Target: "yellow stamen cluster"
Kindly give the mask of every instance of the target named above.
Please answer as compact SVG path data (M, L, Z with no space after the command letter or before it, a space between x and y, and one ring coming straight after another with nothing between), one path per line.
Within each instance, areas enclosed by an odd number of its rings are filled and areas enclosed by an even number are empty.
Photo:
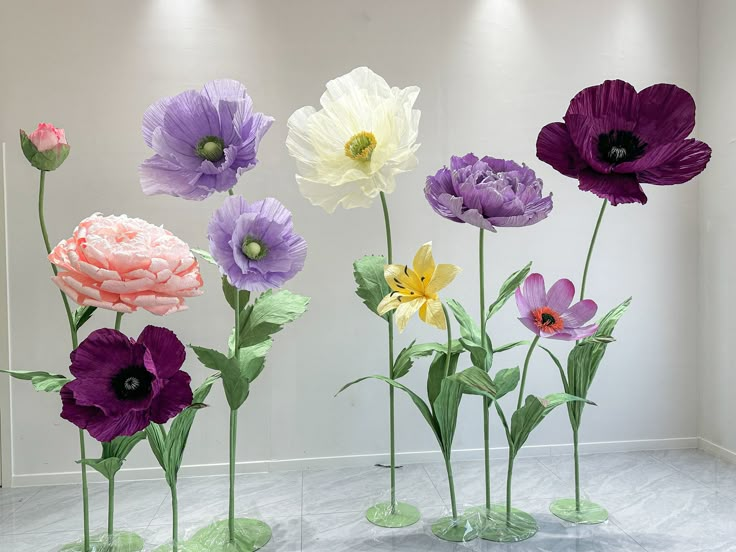
M377 145L377 141L373 133L365 131L361 131L350 138L345 144L344 148L346 156L358 161L370 161L373 152Z

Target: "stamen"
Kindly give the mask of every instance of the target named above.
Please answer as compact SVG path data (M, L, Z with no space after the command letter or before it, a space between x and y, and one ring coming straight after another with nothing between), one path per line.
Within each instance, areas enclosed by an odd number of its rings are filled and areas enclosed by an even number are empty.
M373 152L377 145L376 137L370 132L362 131L352 136L346 143L344 147L345 155L357 161L370 161Z

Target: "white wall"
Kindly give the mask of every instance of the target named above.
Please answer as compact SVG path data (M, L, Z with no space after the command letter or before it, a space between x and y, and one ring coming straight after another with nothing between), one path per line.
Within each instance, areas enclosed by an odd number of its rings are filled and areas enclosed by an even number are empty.
M736 372L732 347L731 322L733 318L733 306L736 302L736 291L733 286L734 262L733 245L736 234L736 224L728 206L736 200L733 179L736 162L736 113L733 102L736 78L732 53L736 50L736 37L731 24L736 18L736 4L727 0L709 0L701 2L700 39L700 104L699 133L713 148L714 154L708 170L702 177L700 191L700 284L699 295L700 313L699 320L700 348L699 415L698 428L700 437L731 451L736 451L736 434L733 423L736 418L736 404L733 393L736 388Z
M12 368L66 371L68 348L64 317L44 259L35 215L38 174L28 166L17 146L17 130L47 120L65 128L73 150L67 163L48 178L48 222L54 241L67 236L79 220L95 211L131 214L165 226L194 246L204 246L207 220L222 198L196 203L168 197L145 198L138 187L137 166L149 153L140 136L140 117L150 102L221 76L244 81L258 108L277 119L261 146L261 164L242 179L236 190L253 199L273 195L293 209L296 227L311 244L306 268L288 287L313 298L310 313L279 335L267 367L242 412L240 462L373 454L387 451L386 389L375 382L333 398L340 385L366 373L385 373L385 328L353 295L351 260L366 253L381 253L384 245L380 206L327 215L299 196L284 143L287 118L295 108L316 103L327 80L365 63L398 87L416 84L422 88L417 107L422 110L420 164L415 172L402 176L392 198L396 259L410 259L419 244L433 239L437 258L466 268L448 292L477 313L476 230L437 218L422 198L423 179L455 155L473 151L527 162L539 172L556 199L552 217L535 227L504 230L488 239L489 290L530 259L551 280L562 277L578 278L600 201L534 158L537 132L544 124L561 118L570 98L581 88L615 76L627 79L639 88L664 80L697 92L697 2L685 0L594 2L587 0L529 0L457 1L287 2L164 0L118 2L80 1L72 4L35 0L0 7L0 67L0 140L9 142L7 192ZM589 293L605 310L631 294L635 298L590 395L601 406L590 410L581 435L584 442L686 438L696 436L696 355L692 325L696 318L697 184L674 187L648 187L649 205L609 208L592 266ZM39 474L75 471L76 430L58 417L58 397L34 393L26 384L12 383L12 468L16 484L45 480ZM122 329L134 335L147 323L169 324L184 342L222 348L231 322L213 267L203 268L210 293L190 301L191 310L162 320L142 314L125 317ZM198 415L185 463L214 464L226 462L227 409L220 388L211 393L212 407ZM398 445L402 452L436 450L436 443L411 403L398 400ZM481 429L478 401L467 400L455 444L458 449L479 448ZM565 413L558 412L530 439L530 445L567 443L570 439ZM539 354L528 389L539 394L560 390L556 369ZM492 326L498 343L527 337L511 304ZM414 321L399 345L416 337L438 340L441 334ZM129 469L156 466L144 445L130 457ZM423 390L425 367L416 367L406 383ZM186 363L196 382L207 374L192 357ZM113 314L100 312L95 323L112 325ZM508 356L505 366L523 361L522 351ZM493 444L505 444L494 420Z

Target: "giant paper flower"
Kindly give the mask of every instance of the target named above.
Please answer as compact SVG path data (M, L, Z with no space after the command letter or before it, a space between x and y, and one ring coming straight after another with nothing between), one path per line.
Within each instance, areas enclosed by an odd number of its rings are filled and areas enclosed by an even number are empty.
M461 269L457 265L447 264L436 265L432 253L432 244L429 242L420 247L413 260L413 268L403 265L392 264L384 266L384 277L392 291L377 305L377 313L381 316L392 310L396 309L396 319L399 330L403 331L412 315L418 312L421 320L440 329L446 329L446 320L438 292L452 282Z
M694 139L686 139L695 126L695 103L690 94L677 86L663 83L651 86L637 93L633 86L621 80L613 80L582 90L572 100L564 117L564 123L550 123L542 129L537 140L537 154L540 159L550 164L560 173L579 180L579 188L609 200L613 205L637 202L644 204L648 199L639 183L666 185L685 183L703 171L710 158L711 150L707 144Z
M391 193L395 188L395 175L415 168L417 163L415 153L419 146L416 142L420 112L412 108L420 89L414 85L403 89L389 87L385 80L366 67L359 67L349 73L327 83L325 92L320 99L322 108L318 111L311 106L303 107L292 114L288 121L287 149L297 162L297 180L301 193L312 203L331 213L340 205L345 208L367 207L380 192Z
M425 195L432 208L443 217L456 222L465 222L486 230L495 231L495 227L515 227L532 225L547 217L553 206L551 194L542 197L543 183L529 167L519 165L514 161L484 157L480 160L471 152L463 157L452 156L450 168L445 167L426 179Z
M165 194L200 201L215 192L225 192L235 185L240 175L255 167L257 151L261 139L273 122L273 118L253 110L252 101L242 84L234 80L223 79L207 82L201 92L191 90L160 100L149 107L143 118L143 136L146 144L157 153L140 166L140 176L143 192L149 195Z
M210 252L231 285L241 290L262 291L280 287L303 268L307 252L307 242L293 231L292 214L275 198L269 198L249 204L240 196L227 197L223 204L213 215L208 226Z
M567 279L559 279L547 292L542 274L535 273L528 276L523 285L523 292L521 287L516 289L515 296L518 308L521 315L519 319L528 329L538 336L567 341L578 340L594 334L597 329L597 324L585 325L597 313L597 304L590 299L583 300L571 306L575 291L574 283Z
M147 326L135 341L117 330L107 329L94 330L71 354L70 371L75 378L61 389L62 407L61 417L86 430L96 439L105 443L119 436L132 435L148 426L152 422L163 424L191 405L193 398L189 375L181 370L186 355L184 347L175 334L166 328Z
M185 298L200 295L203 283L199 270L199 266L188 245L168 231L138 218L130 218L125 215L104 217L97 213L81 222L70 238L59 243L47 258L58 268L58 274L52 278L57 286L79 305L100 307L128 314L140 308L158 315L163 315L186 309Z

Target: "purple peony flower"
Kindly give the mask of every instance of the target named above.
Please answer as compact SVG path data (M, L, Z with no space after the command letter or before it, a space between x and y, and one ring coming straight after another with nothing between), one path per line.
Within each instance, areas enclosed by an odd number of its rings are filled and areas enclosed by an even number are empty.
M102 329L92 332L71 355L70 371L75 378L61 389L62 407L61 417L86 430L98 441L107 442L119 436L130 436L145 428L152 422L163 424L191 405L193 398L189 374L180 370L185 359L185 348L173 332L165 328L148 325L135 341L115 329Z
M583 300L571 306L575 292L575 288L572 282L566 279L559 279L547 292L542 274L535 273L528 276L523 285L523 292L521 287L516 289L515 296L518 308L521 315L519 319L526 327L538 336L567 341L578 340L594 334L597 329L597 324L583 326L597 313L597 304L590 299Z
M450 168L445 167L426 179L425 195L432 208L443 217L456 222L465 222L481 228L495 232L495 227L515 227L532 225L545 218L553 207L551 194L542 198L542 182L529 167L510 161L488 157L479 159L471 153L462 157L452 156Z
M201 92L190 90L169 98L162 99L150 106L144 115L143 134L146 144L157 153L140 166L141 187L146 195L166 194L193 200L202 200L214 193L227 191L235 185L239 176L256 165L257 150L261 139L273 122L273 118L253 111L252 101L243 85L237 81L224 79L208 82Z
M303 268L307 252L306 240L294 233L291 214L277 199L269 198L249 204L240 195L227 198L221 207L213 214L208 227L210 252L231 285L241 290L262 291L280 287Z
M537 140L537 156L562 174L579 180L579 189L593 193L610 201L612 205L637 202L644 204L648 201L639 183L666 185L686 183L703 171L711 156L711 149L706 143L693 139L686 139L695 126L695 102L687 91L671 84L656 84L637 93L633 86L621 80L614 80L582 90L572 100L562 123L550 123L541 130Z

